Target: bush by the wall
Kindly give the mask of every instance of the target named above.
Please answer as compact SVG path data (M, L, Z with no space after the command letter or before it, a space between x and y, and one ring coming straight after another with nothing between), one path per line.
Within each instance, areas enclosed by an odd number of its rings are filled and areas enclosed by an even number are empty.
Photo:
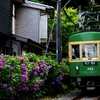
M33 53L29 53L21 56L0 55L0 100L21 100L26 99L24 100L29 100L28 98L38 97L41 96L53 94L57 92L58 93L63 91L63 92L67 90L69 85L68 76L68 74L69 70L67 65L65 61L65 60L59 64L55 61L48 57L43 56L39 56Z

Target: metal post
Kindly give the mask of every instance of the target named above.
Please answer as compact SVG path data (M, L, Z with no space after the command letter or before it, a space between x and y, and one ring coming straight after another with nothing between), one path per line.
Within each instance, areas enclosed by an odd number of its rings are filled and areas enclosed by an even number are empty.
M58 63L62 61L62 42L61 29L61 17L60 13L61 9L61 0L58 0L57 3L57 22L56 35L56 60Z

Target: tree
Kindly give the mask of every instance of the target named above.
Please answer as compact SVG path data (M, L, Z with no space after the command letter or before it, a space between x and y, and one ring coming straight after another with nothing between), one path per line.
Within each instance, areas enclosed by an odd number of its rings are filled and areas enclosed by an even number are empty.
M62 8L61 13L61 27L62 41L62 51L63 53L67 53L67 47L68 49L67 45L68 39L70 35L78 31L76 27L76 23L78 22L78 13L77 9L73 9L73 7L69 7L68 9L66 8L64 8L64 11ZM56 9L55 11L55 18L53 19L49 19L48 23L49 27L48 30L51 35L51 32L54 36L56 29Z
M61 28L62 32L61 30L62 38L62 51L63 53L67 53L67 48L68 48L67 44L69 36L72 34L73 34L79 30L76 28L76 24L78 21L78 14L77 9L73 9L73 7L69 7L68 10L66 7L65 9L61 11L61 16L62 24Z

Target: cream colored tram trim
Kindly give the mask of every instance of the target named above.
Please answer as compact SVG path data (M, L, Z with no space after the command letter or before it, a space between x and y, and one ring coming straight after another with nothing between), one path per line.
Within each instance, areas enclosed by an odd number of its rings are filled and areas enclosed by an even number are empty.
M83 61L85 61L91 62L92 61L100 61L100 41L79 41L77 42L69 42L69 62L83 62L82 57L82 44L90 44L88 43L92 44L90 43L96 43L98 47L98 59L94 59L88 60L89 59ZM72 45L79 45L80 47L80 59L78 60L72 60L71 51Z
M87 44L92 43L100 43L100 41L80 41L76 42L69 42L70 46L72 43L74 45L81 44L85 44L89 43Z
M98 43L97 45L98 49L97 47L98 53L98 59L100 59L100 43Z
M72 56L70 56L71 54L71 50L72 48L69 42L68 49L69 47L68 53L69 59L72 59Z
M80 60L82 60L82 44L79 44L80 49L79 47L80 51Z

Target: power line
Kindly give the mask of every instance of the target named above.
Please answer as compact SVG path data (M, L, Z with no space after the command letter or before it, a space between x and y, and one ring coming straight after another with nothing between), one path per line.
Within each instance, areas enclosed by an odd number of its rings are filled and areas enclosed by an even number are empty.
M74 25L76 28L76 25L71 19L66 12L64 8L63 9L64 12L68 18Z
M68 5L67 4L72 0L68 0L65 4L61 9L62 11L64 7Z

